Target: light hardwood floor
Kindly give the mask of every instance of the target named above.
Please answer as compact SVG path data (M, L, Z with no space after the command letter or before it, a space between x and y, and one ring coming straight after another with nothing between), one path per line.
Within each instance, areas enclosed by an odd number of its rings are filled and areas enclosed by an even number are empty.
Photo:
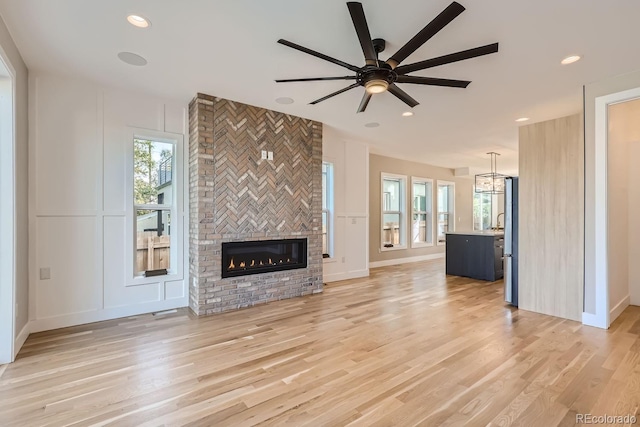
M629 307L608 331L587 327L575 322L510 308L502 302L502 283L476 282L470 279L444 276L443 260L374 269L370 278L328 284L323 294L288 300L203 318L194 318L185 310L162 316L144 315L30 335L15 363L0 367L0 426L122 425L127 426L188 425L197 426L289 425L460 426L509 425L532 426L575 425L576 413L636 415L640 401L640 307Z

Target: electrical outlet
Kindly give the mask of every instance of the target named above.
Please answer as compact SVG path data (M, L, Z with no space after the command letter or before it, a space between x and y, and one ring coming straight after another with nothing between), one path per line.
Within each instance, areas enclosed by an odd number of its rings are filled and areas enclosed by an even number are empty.
M273 154L273 153L274 152L270 151L268 153L267 159L268 157L268 160L272 160L274 159Z
M46 267L47 268L40 268L40 280L47 280L51 278L50 268Z
M266 158L267 160L267 152L266 150L262 150L261 153L261 159L265 160Z
M355 224L353 225L357 224L357 220L356 218L352 218L351 224Z

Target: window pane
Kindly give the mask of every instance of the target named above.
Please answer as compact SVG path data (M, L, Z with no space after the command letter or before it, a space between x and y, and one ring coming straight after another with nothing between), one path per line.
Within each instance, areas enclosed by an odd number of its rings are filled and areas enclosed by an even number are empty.
M429 224L429 214L414 214L412 222L412 241L415 243L424 243L431 242L431 228Z
M328 189L328 176L327 165L323 162L322 169L322 209L325 210L329 208L327 208L328 198L328 193L327 195Z
M134 139L134 203L138 205L143 204L171 204L172 198L173 166L174 148L174 144L138 139Z
M383 179L383 209L386 211L400 211L401 200L401 185L399 180Z
M444 236L445 233L449 231L449 227L450 215L449 213L439 213L438 216L438 236Z
M328 231L329 227L328 226L328 212L322 212L322 248L323 254L328 254Z
M413 205L413 211L426 211L426 187L425 183L413 183L413 198L414 196Z
M384 214L383 225L383 245L390 245L388 244L399 245L400 243L400 214Z
M485 230L491 228L492 203L492 198L490 194L484 193L474 193L474 203L473 207L474 221L474 229L479 230Z
M170 260L171 244L171 212L168 210L136 210L136 275L149 270L165 269L169 270L171 266Z

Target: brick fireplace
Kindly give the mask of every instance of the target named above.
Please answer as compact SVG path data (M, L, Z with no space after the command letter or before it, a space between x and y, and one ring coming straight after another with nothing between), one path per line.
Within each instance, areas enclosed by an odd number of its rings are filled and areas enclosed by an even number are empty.
M189 105L190 140L189 145L189 190L190 212L189 248L190 270L190 307L198 316L231 310L271 301L322 292L321 199L322 127L321 123L199 93ZM222 243L254 241L290 242L296 239L305 241L306 265L280 271L267 271L223 278L223 269L229 269L222 261ZM273 153L273 160L262 159L262 150ZM286 255L271 262L287 264ZM226 247L240 247L232 244Z

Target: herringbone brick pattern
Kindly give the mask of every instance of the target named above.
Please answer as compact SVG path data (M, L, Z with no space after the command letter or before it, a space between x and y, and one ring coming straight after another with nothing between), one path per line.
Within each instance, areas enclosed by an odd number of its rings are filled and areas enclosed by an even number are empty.
M190 104L190 268L192 284L190 288L190 307L198 314L207 314L322 291L321 201L322 128L320 123L206 95L200 94ZM221 243L227 241L276 239L302 236L308 239L308 267L304 269L226 279L221 279ZM261 159L261 150L274 151L274 161Z
M314 228L312 208L313 196L313 174L321 169L321 162L314 162L313 153L313 121L226 100L216 102L214 129L215 138L214 151L214 207L216 214L216 233L225 234L261 232L305 232ZM274 151L274 161L261 160L261 150Z

